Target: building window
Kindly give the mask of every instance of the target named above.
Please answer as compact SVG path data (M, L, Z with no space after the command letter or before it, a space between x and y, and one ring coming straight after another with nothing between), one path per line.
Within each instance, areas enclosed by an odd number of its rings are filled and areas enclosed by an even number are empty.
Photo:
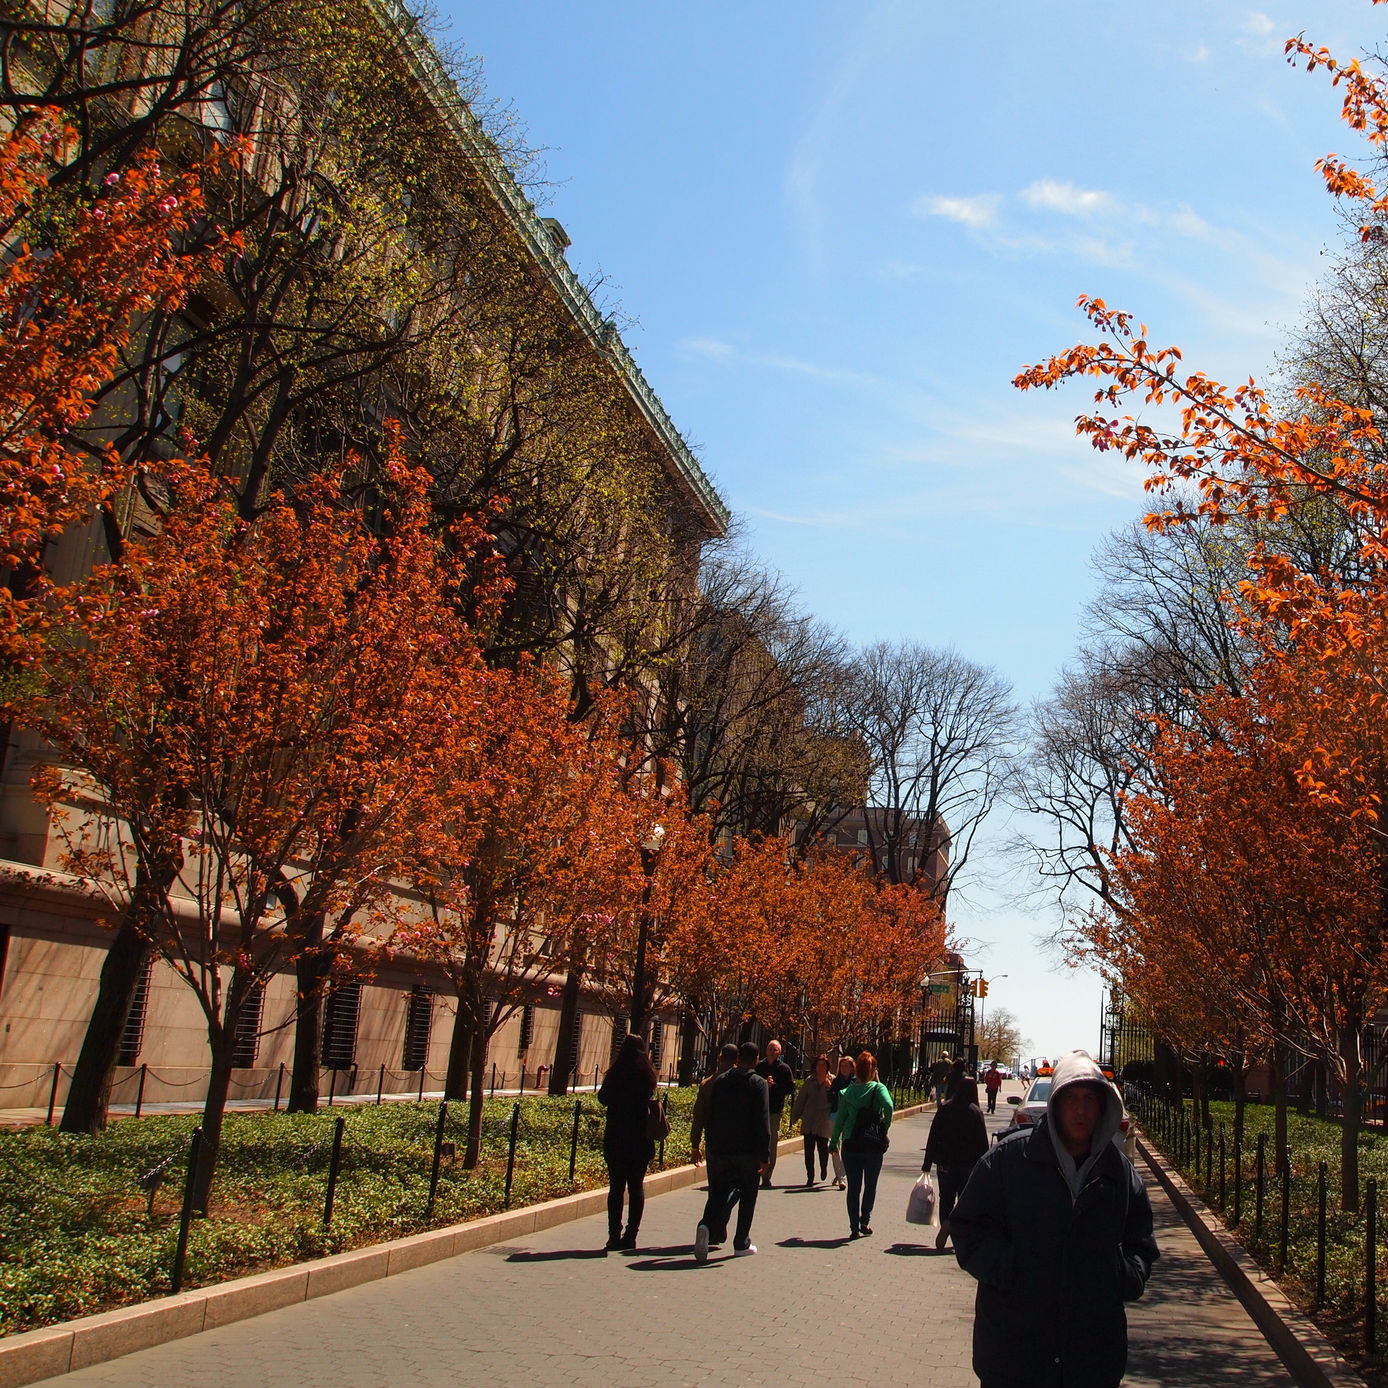
M431 1033L433 1006L433 995L430 989L421 985L414 985L408 995L402 1067L406 1071L419 1071L426 1068Z
M614 1018L609 1051L609 1066L615 1060L621 1044L628 1032L628 1018L626 1013L618 1013Z
M664 1025L657 1020L652 1026L649 1050L649 1057L653 1067L658 1071L662 1056L663 1048Z
M325 1068L348 1069L354 1067L357 1027L360 1004L361 983L356 980L348 980L339 984L328 993L325 1001L322 1044L322 1064Z
M534 1005L527 1004L522 1007L518 1040L518 1054L524 1054L529 1048L533 1039L534 1025Z
M581 1053L581 1040L583 1017L581 1009L576 1008L574 1014L571 1041L569 1053L564 1059L566 1066L566 1073L573 1076L577 1076Z
M148 1007L149 994L154 960L152 955L146 962L136 985L129 1014L126 1019L116 1063L122 1066L138 1065Z
M857 831L857 843L860 845L867 845L868 841L868 831L865 829L861 829Z
M232 1064L234 1068L251 1068L257 1061L263 1017L265 982L260 980L249 990L237 1020L236 1031L233 1045Z

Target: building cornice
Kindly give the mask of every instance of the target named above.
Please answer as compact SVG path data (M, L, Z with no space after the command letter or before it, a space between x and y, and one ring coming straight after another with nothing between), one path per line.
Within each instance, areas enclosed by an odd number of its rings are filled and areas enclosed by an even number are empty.
M632 400L672 462L678 482L711 535L723 535L730 519L727 507L644 376L613 323L603 317L511 173L495 144L488 138L416 20L398 0L370 0L376 14L408 64L420 88L479 173L526 248L596 351L608 357Z

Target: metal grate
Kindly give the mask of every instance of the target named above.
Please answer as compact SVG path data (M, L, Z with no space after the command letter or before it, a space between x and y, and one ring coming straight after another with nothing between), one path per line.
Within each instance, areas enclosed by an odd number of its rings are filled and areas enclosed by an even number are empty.
M133 1066L138 1064L147 1014L150 987L154 960L152 955L146 962L136 985L130 1009L123 1031L116 1064L123 1066Z
M524 1054L531 1045L533 1038L535 1018L535 1010L533 1005L527 1004L522 1007L517 1050L518 1054Z
M408 995L402 1067L406 1071L419 1071L426 1067L431 1033L433 1009L433 995L430 989L421 985L414 985Z
M351 1069L355 1063L356 1035L360 1004L361 983L356 980L348 980L339 984L329 992L325 1001L322 1047L322 1064L326 1069Z
M238 1017L233 1048L232 1065L236 1068L249 1068L255 1066L258 1055L265 997L265 985L262 981L255 984L248 993Z

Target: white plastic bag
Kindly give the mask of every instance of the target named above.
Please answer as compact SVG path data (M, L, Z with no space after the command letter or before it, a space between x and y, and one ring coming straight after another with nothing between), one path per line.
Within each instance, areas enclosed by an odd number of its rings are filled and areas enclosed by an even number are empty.
M928 1175L922 1172L913 1186L909 1197L906 1218L911 1224L930 1225L935 1223L938 1204L936 1191Z

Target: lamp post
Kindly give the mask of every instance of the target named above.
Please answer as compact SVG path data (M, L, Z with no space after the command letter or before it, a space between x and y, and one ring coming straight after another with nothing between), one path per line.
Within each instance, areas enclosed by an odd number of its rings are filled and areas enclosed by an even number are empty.
M644 880L641 899L631 1001L629 1010L628 1029L630 1033L645 1037L647 1029L647 999L646 960L651 921L650 904L654 875L666 831L658 822L652 828L649 836L640 846L641 863Z

